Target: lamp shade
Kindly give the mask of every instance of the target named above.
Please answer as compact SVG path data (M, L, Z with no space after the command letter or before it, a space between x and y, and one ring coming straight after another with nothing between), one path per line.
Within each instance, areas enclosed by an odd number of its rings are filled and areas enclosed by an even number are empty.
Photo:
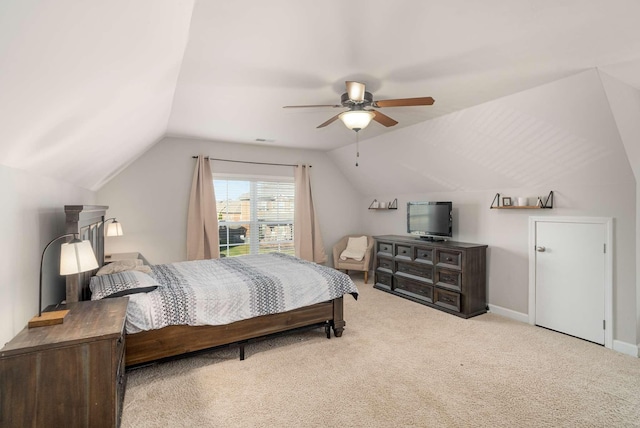
M107 236L123 236L123 231L120 223L115 220L107 226Z
M75 239L70 242L61 245L60 266L60 275L67 275L74 274L91 270L98 268L98 264L90 242L87 240L82 241Z
M347 127L352 130L360 130L366 128L369 124L375 115L374 111L360 110L354 110L345 112L339 115L339 117Z

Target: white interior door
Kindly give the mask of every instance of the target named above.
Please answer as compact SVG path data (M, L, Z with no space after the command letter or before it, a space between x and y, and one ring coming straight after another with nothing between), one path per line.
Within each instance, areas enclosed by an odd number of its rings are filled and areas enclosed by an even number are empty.
M605 289L607 228L606 224L589 222L542 221L535 224L535 324L600 344L605 344Z

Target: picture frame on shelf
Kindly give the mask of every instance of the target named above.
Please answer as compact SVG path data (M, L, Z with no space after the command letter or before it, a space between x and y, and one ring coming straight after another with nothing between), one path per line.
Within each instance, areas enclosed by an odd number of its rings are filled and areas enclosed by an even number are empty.
M512 206L512 198L510 197L504 197L503 196L502 201L503 206L507 207L508 206Z

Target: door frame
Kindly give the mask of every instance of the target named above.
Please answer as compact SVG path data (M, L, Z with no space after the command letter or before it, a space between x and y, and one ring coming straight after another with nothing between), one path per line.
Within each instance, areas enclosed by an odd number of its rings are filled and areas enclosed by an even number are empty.
M609 349L613 349L613 250L613 218L609 217L585 217L563 216L531 216L529 219L529 278L528 313L529 324L535 325L536 303L536 253L535 249L536 245L536 227L538 223L546 222L563 223L584 223L601 224L605 226L605 242L606 246L604 276L604 297L605 335L604 346Z

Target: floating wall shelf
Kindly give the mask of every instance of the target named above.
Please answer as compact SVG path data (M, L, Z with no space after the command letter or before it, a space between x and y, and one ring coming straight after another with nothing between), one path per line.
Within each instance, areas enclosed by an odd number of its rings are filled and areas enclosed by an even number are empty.
M501 205L501 197L500 192L496 194L490 207L490 209L553 209L553 191L550 191L549 195L545 198L538 198L540 202L537 205L519 206L508 205L508 206Z
M386 207L383 207L379 206L383 203L378 202L375 198L370 205L368 209L373 210L397 210L397 198L395 198L392 202L386 203Z

